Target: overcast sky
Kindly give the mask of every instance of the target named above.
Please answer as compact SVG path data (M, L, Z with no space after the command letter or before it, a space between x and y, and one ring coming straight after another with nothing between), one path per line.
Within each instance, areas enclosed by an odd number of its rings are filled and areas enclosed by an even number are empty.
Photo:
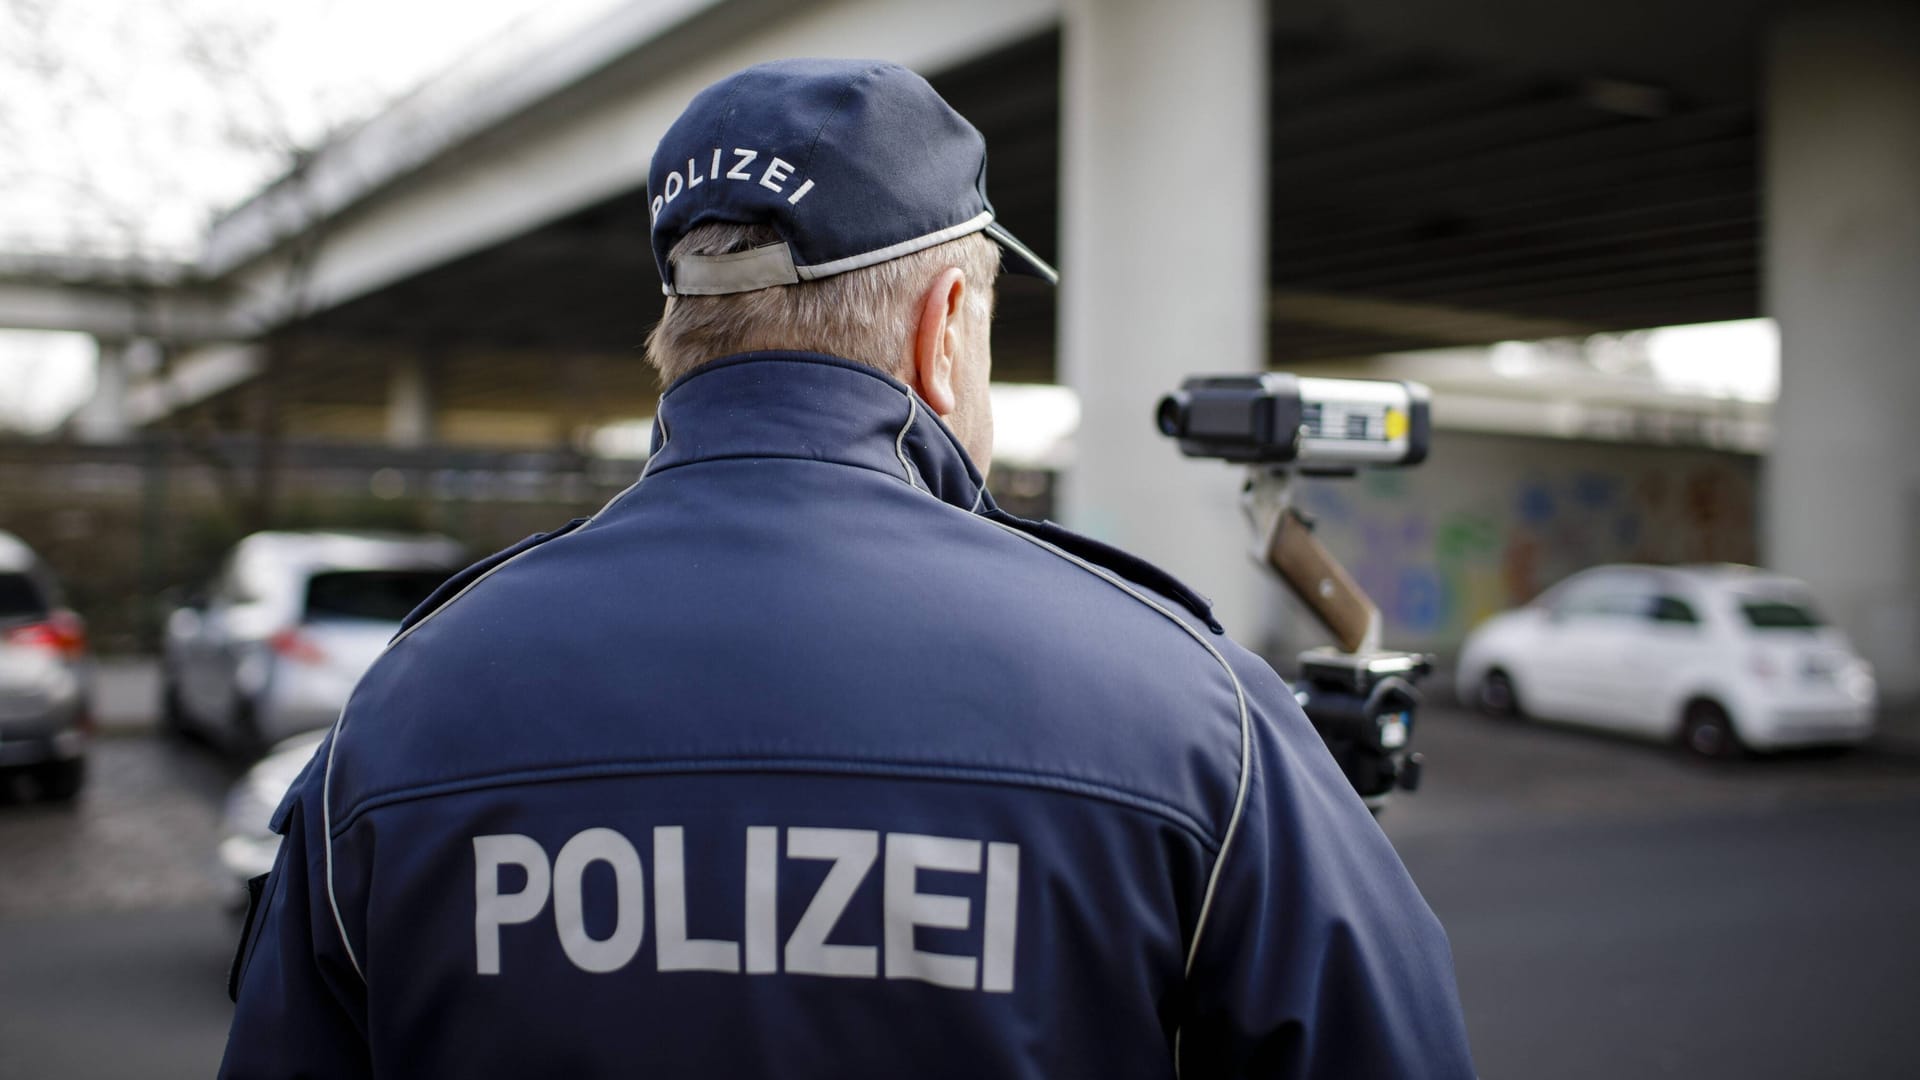
M476 53L482 64L550 40L613 6L607 0L0 0L0 253L130 254L192 260L210 220L286 170L292 147L309 146L371 114ZM92 341L70 335L25 335L0 330L0 427L37 428L57 421L92 384Z
M329 132L357 122L476 51L531 46L611 6L609 0L135 0L0 0L0 139L9 151L0 158L0 251L140 251L191 258L211 216L236 203L286 168L291 147L314 145Z

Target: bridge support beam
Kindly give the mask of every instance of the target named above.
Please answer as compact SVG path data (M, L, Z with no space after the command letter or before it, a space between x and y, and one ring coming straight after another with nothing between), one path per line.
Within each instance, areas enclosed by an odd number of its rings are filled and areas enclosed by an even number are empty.
M1763 538L1765 557L1774 568L1804 578L1877 669L1885 698L1920 699L1920 429L1920 131L1920 9L1898 0L1802 4L1779 15L1769 30L1765 307L1781 324L1783 366L1773 448L1766 476Z
M418 447L431 444L437 436L437 409L432 358L417 351L397 357L389 373L386 431L387 443L399 447Z
M1224 466L1186 461L1152 427L1156 399L1191 372L1254 371L1264 364L1266 311L1267 4L1262 0L1173 5L1152 0L1072 0L1065 10L1062 103L1060 370L1083 404L1075 461L1062 480L1062 513L1068 524L1154 560L1215 601L1217 613L1231 631L1257 641L1272 611L1275 592L1245 556L1246 536L1237 511L1238 476Z
M74 412L70 424L75 437L84 442L107 443L123 441L132 433L136 421L130 404L129 391L134 377L149 375L157 366L158 345L150 340L96 337L95 385L90 397Z

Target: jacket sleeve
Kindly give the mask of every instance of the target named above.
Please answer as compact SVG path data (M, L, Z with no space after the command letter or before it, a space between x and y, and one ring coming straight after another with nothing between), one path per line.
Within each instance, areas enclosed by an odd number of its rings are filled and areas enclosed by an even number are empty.
M364 985L343 946L326 890L326 844L319 799L331 737L324 741L274 817L274 827L283 837L278 856L246 931L250 935L237 960L236 1009L221 1070L221 1078L337 1078L369 1076Z
M1185 1080L1224 1077L1299 1078L1471 1078L1473 1072L1447 939L1396 854L1329 754L1283 682L1257 657L1231 646L1230 659L1248 700L1248 773L1239 818L1220 855L1210 901L1196 928L1188 972L1188 1010L1175 1047Z

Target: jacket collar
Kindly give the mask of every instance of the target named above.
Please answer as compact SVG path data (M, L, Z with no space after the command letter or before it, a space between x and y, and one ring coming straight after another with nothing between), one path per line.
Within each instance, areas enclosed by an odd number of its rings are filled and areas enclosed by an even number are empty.
M911 389L870 366L816 353L765 350L714 360L674 382L663 395L653 431L653 452L644 474L649 476L680 465L725 458L803 458L865 468L892 475L951 504L976 513L994 509L978 471L953 434Z
M979 473L953 434L911 389L872 367L817 353L766 350L714 360L676 381L663 395L653 431L653 451L642 478L688 463L729 458L799 458L856 466L891 475L946 502L1021 532L1177 600L1218 633L1223 632L1204 598L1153 564L1049 522L1024 520L1001 510L987 493Z

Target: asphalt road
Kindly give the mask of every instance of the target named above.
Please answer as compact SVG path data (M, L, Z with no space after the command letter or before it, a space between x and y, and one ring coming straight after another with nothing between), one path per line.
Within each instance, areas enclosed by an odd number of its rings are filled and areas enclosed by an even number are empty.
M1920 1074L1920 1026L1910 1021L1920 988L1920 743L1889 738L1856 753L1804 755L1717 767L1695 765L1664 749L1431 709L1417 737L1430 761L1424 790L1391 806L1384 824L1451 934L1477 1060L1485 1078L1885 1077ZM219 802L233 767L129 726L95 745L91 785L75 808L46 808L0 797L0 1077L206 1077L216 1067L230 1010L223 987L235 931L207 869Z
M1450 935L1478 1067L1487 1078L1834 1078L1920 1075L1920 1029L1912 1021L1920 992L1920 755L1891 739L1852 754L1809 754L1721 766L1699 765L1664 750L1566 730L1495 724L1464 713L1434 715L1419 739L1430 759L1426 789L1390 809L1386 828Z
M17 785L0 786L0 1079L21 1080L109 1077L208 1077L217 1067L230 1010L224 987L238 927L219 902L224 892L210 870L219 808L236 767L199 748L148 734L121 734L97 740L90 751L88 784L72 807L38 805Z

